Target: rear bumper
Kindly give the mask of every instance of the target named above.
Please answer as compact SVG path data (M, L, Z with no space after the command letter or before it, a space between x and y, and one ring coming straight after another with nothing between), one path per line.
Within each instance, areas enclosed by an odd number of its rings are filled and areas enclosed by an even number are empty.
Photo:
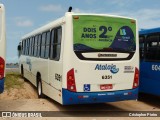
M4 90L4 82L5 78L4 78L0 80L0 92L1 94Z
M87 92L81 93L75 92L71 92L66 89L62 89L63 99L63 105L76 104L82 104L97 103L114 102L118 101L129 100L136 100L138 97L138 88L130 90L115 91L111 92Z

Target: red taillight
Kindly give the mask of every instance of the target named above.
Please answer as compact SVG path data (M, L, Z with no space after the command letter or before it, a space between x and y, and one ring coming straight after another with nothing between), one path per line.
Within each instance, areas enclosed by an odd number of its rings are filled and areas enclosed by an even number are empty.
M76 86L75 82L74 69L71 69L67 74L67 89L73 92L76 92Z
M4 72L5 64L4 59L0 57L0 81L4 76Z
M139 72L138 68L135 68L135 73L134 77L133 88L137 88L139 85Z

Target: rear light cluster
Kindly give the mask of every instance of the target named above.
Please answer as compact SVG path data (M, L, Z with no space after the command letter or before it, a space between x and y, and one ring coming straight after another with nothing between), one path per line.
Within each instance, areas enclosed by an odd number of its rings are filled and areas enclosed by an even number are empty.
M0 57L0 81L3 77L4 79L4 72L5 64L4 59Z
M134 77L133 88L137 88L139 85L139 72L138 68L135 68L135 73Z
M76 86L75 82L74 69L70 69L72 70L68 71L67 76L67 89L73 92L76 92Z

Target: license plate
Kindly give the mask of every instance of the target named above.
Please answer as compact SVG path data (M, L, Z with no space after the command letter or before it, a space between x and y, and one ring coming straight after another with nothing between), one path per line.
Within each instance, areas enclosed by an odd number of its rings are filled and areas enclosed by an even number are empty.
M113 87L113 85L111 84L106 84L104 85L100 85L100 89L102 90L106 90L114 88Z

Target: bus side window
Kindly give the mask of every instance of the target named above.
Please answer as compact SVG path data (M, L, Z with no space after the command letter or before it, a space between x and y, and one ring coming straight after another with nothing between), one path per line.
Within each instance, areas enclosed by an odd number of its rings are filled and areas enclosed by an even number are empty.
M45 52L45 57L47 60L49 56L49 52L50 42L50 31L49 31L45 34L47 34L46 37Z
M43 58L45 58L45 49L46 37L46 33L43 33L42 36L41 49L40 57Z
M26 38L24 41L24 49L23 54L26 55Z
M56 50L56 56L57 54L56 59L57 60L61 59L60 58L61 46L62 32L62 28L59 28L57 31L57 37Z
M160 54L159 56L160 52L160 32L158 35L159 42L158 43L158 52L157 59L160 60Z
M41 39L42 39L41 35L42 34L38 35L38 40L37 53L37 57L41 56L40 55L41 47Z
M63 28L59 27L56 29L52 30L51 43L51 47L50 52L51 50L50 54L50 58L55 60L58 61L59 61L60 57L61 43L62 33L62 29Z
M27 55L29 55L29 48L30 42L30 38L28 38L27 41L27 45L26 49L27 47L26 54Z
M23 42L23 46L22 50L23 48L23 53L21 54L25 55L25 44L26 46L25 41L27 40L24 40Z
M25 41L25 49L24 47L25 51L24 49L24 55L26 55L27 47L27 38Z
M139 46L140 44L140 60L143 60L144 58L144 45L145 37L144 36L140 36L139 39L140 39L139 42L140 40Z
M36 35L35 38L34 51L33 56L35 56L36 58L37 53L38 41L38 35Z
M34 56L34 47L35 41L35 37L32 37L32 47L31 52L31 56Z
M23 42L25 41L22 41L21 46L21 54L23 54L23 46L24 48L23 44L24 46Z
M33 40L31 36L30 40L29 49L29 56L31 56L32 50L32 44Z
M146 52L146 59L152 61L156 61L160 59L158 59L159 57L159 36L157 35L151 35L147 37L147 41Z
M22 50L22 54L23 56L24 46L24 39L22 42L21 52Z
M50 59L53 59L53 47L54 35L54 28L51 32L51 36L50 49Z
M24 40L23 43L23 53L21 54L25 55L25 41L27 40Z

